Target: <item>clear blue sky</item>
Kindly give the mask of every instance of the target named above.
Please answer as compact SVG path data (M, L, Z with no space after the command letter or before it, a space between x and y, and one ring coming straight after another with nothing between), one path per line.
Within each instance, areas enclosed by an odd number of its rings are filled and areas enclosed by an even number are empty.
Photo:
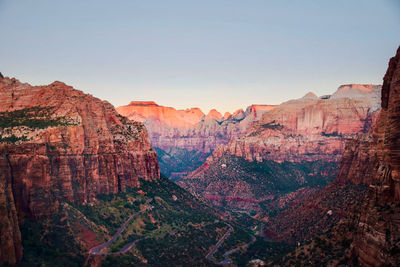
M118 106L126 104L132 100L153 100L160 104L180 108L198 106L205 112L214 107L221 111L231 111L254 103L263 104L277 104L286 100L303 96L309 90L319 95L332 93L342 83L381 83L388 61L400 44L400 0L281 0L269 1L243 0L161 1L142 0L110 1L4 0L0 0L0 71L4 74L35 85L50 83L57 79Z

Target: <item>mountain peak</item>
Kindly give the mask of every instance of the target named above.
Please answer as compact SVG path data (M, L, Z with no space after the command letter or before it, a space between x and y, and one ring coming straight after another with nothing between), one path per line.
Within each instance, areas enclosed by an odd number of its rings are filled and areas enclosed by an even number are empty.
M318 98L317 95L312 92L308 92L305 96L301 97L304 99L317 99Z
M160 106L157 104L153 101L131 101L129 104L129 106Z
M225 112L223 118L224 120L228 119L231 115L231 113L229 112Z
M244 109L239 109L235 111L232 115L232 117L238 120L240 120L244 118L246 116L243 110Z
M223 117L222 114L215 109L211 109L213 110L210 110L208 114L206 115L205 120L210 119L219 120Z

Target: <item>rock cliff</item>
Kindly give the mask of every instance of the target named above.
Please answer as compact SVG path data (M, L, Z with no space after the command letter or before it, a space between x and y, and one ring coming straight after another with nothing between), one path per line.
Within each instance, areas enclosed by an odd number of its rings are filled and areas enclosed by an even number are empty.
M148 130L152 146L159 149L158 152L161 170L165 175L170 176L175 179L179 179L189 172L194 170L203 163L205 158L218 146L222 144L226 144L233 138L240 136L247 128L251 123L259 119L262 114L275 108L273 105L254 105L250 106L244 111L240 109L231 114L227 112L224 116L215 109L211 110L208 114L204 114L200 109L194 108L183 110L177 110L171 107L160 106L153 102L132 101L129 105L118 107L117 110L121 115L126 116L131 119L143 122ZM192 159L188 161L187 155Z
M272 109L276 106L270 105L253 105L247 108L246 113L242 110L238 110L231 114L227 112L224 116L215 109L211 110L208 114L204 114L200 109L194 108L183 110L177 110L171 107L160 106L152 102L132 101L129 105L117 107L117 111L123 116L143 122L148 129L151 142L153 146L166 150L173 148L179 148L189 150L194 150L206 153L212 152L218 145L228 143L233 137L237 137L244 132L249 123L259 119L263 113Z
M351 246L353 256L357 258L359 263L364 266L394 266L400 262L400 209L400 80L400 46L396 55L390 60L382 88L382 109L378 119L370 133L354 140L349 143L343 158L343 163L338 176L338 180L348 180L358 183L366 183L370 188L363 205L358 220L354 222L355 232Z
M373 85L346 85L341 87L331 96L325 96L318 98L314 93L308 93L302 98L285 102L273 109L263 114L259 120L249 125L246 131L238 138L232 139L228 144L217 147L212 154L201 167L191 173L182 181L181 185L199 194L207 194L211 199L225 197L229 199L236 198L249 199L249 196L255 196L259 186L263 187L269 184L259 185L255 183L251 186L247 182L236 190L228 190L231 186L226 183L227 190L224 190L223 182L215 178L220 174L225 177L237 177L238 168L234 170L226 167L224 162L230 157L242 158L249 162L257 162L266 164L270 161L281 164L283 168L287 162L297 163L298 173L302 173L305 163L314 162L320 162L310 172L316 177L322 177L321 184L331 180L335 177L344 148L346 140L354 137L358 134L367 132L379 114L379 99L381 86ZM247 168L246 173L258 176L259 180L265 182L264 175L257 175L257 163L251 168ZM298 177L299 185L308 186L308 174L303 174ZM211 192L211 188L218 188L218 191ZM276 182L268 181L273 184L280 180L272 179ZM203 191L203 186L207 184L207 189ZM265 189L267 195L272 191ZM248 207L241 204L241 208ZM245 174L242 179L247 179ZM229 203L236 206L234 202ZM226 173L230 170L231 174Z
M400 184L400 63L400 46L395 56L390 60L388 69L384 78L381 96L381 110L378 117L369 131L365 133L359 134L347 142L343 155L339 172L335 181L313 196L280 213L269 221L272 231L281 231L281 235L286 235L286 239L293 238L301 242L304 237L309 238L313 232L320 234L300 247L293 253L284 258L284 266L289 266L295 263L301 265L325 265L329 263L332 266L342 265L351 266L398 266L400 259ZM350 86L342 86L338 92L353 97ZM331 227L323 226L320 222L327 223L329 218ZM327 211L332 211L331 215L327 216ZM338 223L332 224L332 218ZM362 190L357 192L357 188Z
M1 223L0 262L15 263L22 255L21 241L18 224L26 218L38 218L57 211L60 201L66 201L81 204L92 204L97 194L103 193L107 194L124 191L127 186L138 187L141 180L157 180L160 175L156 154L151 147L146 130L142 123L131 121L117 113L111 104L77 90L60 82L55 82L46 86L32 86L7 77L0 79L0 194Z

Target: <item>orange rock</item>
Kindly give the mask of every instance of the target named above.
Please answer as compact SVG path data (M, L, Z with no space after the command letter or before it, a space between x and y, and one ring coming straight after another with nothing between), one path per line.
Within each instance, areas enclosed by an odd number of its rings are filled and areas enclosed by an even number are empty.
M120 114L126 116L131 119L143 122L147 127L152 145L160 148L164 150L168 150L175 147L190 150L197 150L203 152L208 153L215 149L218 145L227 144L232 138L240 136L245 130L251 122L259 119L263 113L272 109L276 106L268 105L251 105L244 113L241 109L232 114L226 112L223 117L217 110L213 109L206 116L199 108L194 108L183 110L177 110L173 108L160 106L151 101L132 101L129 105L118 107L117 110Z
M343 158L338 180L342 182L350 181L356 183L364 183L370 186L369 193L365 197L364 205L358 209L362 213L356 215L359 219L354 223L354 227L351 231L354 235L351 247L353 248L352 255L357 258L361 266L394 266L400 262L400 255L397 251L399 246L400 234L400 222L399 218L400 210L400 108L400 46L396 55L390 60L382 88L382 109L374 126L370 132L348 142ZM349 88L342 89L348 92Z
M156 154L151 148L146 130L142 123L131 121L117 113L111 104L77 90L60 82L55 82L46 86L30 86L15 79L0 78L0 112L24 111L28 117L28 108L35 108L39 110L46 108L50 112L40 116L34 112L30 115L33 122L43 122L59 119L59 123L47 125L43 128L22 126L0 128L2 137L8 136L10 132L20 138L28 136L28 140L22 139L12 144L0 142L0 207L7 207L1 213L0 231L2 238L6 237L8 241L0 243L0 262L14 263L21 258L22 252L18 221L27 216L36 218L56 211L61 200L83 204L93 202L97 194L124 191L127 186L136 187L140 185L141 179L148 180L159 179L160 173Z

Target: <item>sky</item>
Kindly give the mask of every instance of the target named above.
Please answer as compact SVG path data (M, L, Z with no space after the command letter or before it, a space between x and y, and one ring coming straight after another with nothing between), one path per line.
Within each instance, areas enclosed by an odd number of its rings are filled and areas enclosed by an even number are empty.
M0 0L0 73L34 85L43 85L58 80L119 106L128 104L131 100L151 100L161 105L178 108L199 107L206 113L214 107L221 112L232 111L254 104L277 104L290 99L301 97L311 90L318 95L332 94L341 84L356 83L381 84L388 62L400 44L400 0L246 0L205 0L199 1L179 0L141 0L117 0L113 1L97 0L62 1L56 0Z

